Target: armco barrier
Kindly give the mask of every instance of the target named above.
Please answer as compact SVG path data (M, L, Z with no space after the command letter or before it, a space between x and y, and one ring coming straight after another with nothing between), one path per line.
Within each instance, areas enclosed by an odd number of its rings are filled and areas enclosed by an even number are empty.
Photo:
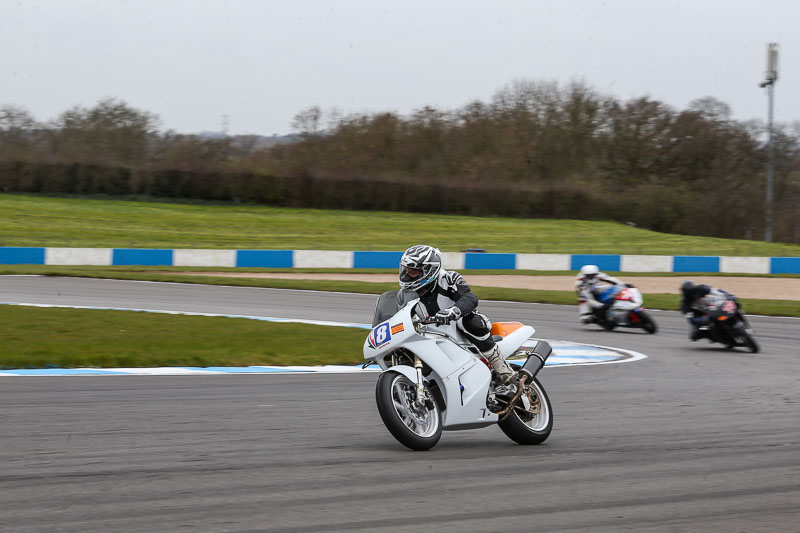
M402 252L396 251L259 250L139 249L92 248L0 247L0 264L15 265L27 264L48 265L119 265L289 268L379 268L396 269ZM613 272L671 272L690 273L705 272L771 274L800 274L800 257L663 256L598 254L533 254L444 252L443 257L444 266L449 269L530 270L578 270L583 264L596 264L601 270Z

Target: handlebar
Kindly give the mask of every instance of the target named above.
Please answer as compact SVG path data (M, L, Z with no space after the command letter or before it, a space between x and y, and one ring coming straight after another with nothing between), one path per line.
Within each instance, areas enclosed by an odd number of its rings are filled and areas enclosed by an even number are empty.
M447 325L450 321L442 317L438 317L436 314L431 316L425 317L419 319L419 323L425 325Z

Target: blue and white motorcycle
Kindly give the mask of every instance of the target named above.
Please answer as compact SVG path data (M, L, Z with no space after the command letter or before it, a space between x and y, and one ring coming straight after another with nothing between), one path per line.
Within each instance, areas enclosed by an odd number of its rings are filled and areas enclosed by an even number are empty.
M618 327L640 328L651 334L656 333L658 329L655 322L644 306L643 299L640 291L632 285L628 284L623 287L608 285L598 285L591 289L594 299L609 306L602 317L598 318L587 312L582 316L586 317L583 322L586 323L595 322L605 329L610 331ZM578 303L587 307L585 297Z
M533 339L534 328L517 322L494 323L492 332L501 352L518 371L519 380L509 385L502 384L492 373L490 364L454 323L442 323L434 316L427 316L414 291L389 291L380 296L376 305L373 327L364 343L363 350L367 365L375 363L383 370L376 384L376 401L381 418L389 431L400 443L414 450L428 450L438 443L443 430L465 430L497 424L508 437L520 444L540 444L548 438L553 426L553 411L547 394L536 376L552 352L548 342Z

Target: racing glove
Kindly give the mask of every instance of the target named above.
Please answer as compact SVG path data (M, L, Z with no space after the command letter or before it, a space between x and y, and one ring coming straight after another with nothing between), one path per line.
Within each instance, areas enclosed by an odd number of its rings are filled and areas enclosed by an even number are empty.
M444 324L448 324L452 321L458 320L461 316L461 311L457 306L452 306L452 307L438 311L435 316L438 321Z

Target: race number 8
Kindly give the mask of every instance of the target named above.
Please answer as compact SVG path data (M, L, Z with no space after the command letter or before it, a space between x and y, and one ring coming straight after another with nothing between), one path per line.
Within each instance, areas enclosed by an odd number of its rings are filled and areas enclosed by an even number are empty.
M389 324L385 323L378 326L375 330L375 339L378 344L381 344L387 340L390 336L389 329Z

